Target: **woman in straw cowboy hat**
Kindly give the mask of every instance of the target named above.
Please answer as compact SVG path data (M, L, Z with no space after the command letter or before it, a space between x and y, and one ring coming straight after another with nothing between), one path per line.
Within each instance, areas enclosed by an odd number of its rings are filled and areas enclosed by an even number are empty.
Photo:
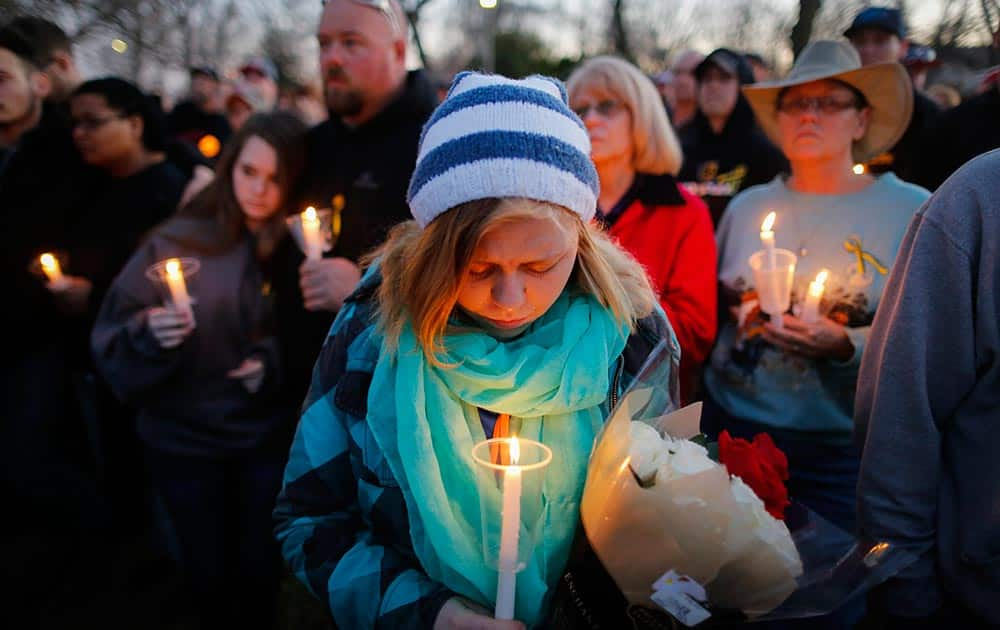
M858 366L886 278L910 218L929 194L924 189L902 182L893 173L877 176L855 172L854 165L893 146L905 129L912 109L912 95L904 68L895 62L862 67L855 49L845 43L819 40L806 48L786 79L743 88L763 130L782 150L791 164L791 175L744 191L733 201L718 230L719 272L724 307L730 307L704 379L708 402L703 423L707 433L726 429L739 436L768 432L789 457L789 488L791 496L850 532L854 527L854 499L859 457L851 446L852 410ZM791 251L797 259L789 309L779 323L760 308L748 258L761 248L761 224L770 212L776 212L776 247ZM827 275L816 318L803 315L809 283L824 269Z

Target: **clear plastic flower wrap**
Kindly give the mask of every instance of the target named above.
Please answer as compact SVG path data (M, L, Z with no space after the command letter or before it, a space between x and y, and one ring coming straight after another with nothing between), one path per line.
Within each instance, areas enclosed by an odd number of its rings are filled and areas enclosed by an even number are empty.
M629 604L667 612L686 625L696 625L713 616L754 620L806 617L828 613L888 578L913 561L913 556L882 541L860 541L795 501L763 501L750 486L709 455L716 445L706 443L700 433L700 403L678 410L676 389L677 353L675 342L662 342L618 403L595 444L581 506L581 517L589 543ZM764 448L776 450L767 437Z

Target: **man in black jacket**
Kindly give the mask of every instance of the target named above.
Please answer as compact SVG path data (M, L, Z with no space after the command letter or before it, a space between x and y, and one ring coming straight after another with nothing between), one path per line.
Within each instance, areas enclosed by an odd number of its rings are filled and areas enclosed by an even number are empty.
M771 143L757 126L753 113L739 88L754 81L752 68L742 55L722 47L709 54L694 70L698 84L698 110L693 120L679 131L685 160L678 177L682 183L706 202L716 226L732 197L747 187L768 182L780 173L788 170L787 162L780 150Z
M313 362L336 313L360 279L359 258L381 243L392 226L410 218L405 194L416 160L420 130L437 103L434 86L422 71L406 72L407 20L396 0L330 0L325 4L317 33L324 90L330 119L311 130L308 139L308 156L300 209L310 205L320 208L331 208L335 196L342 196L341 230L332 252L319 261L303 261L300 254L292 259L300 263L285 280L285 297L278 296L279 315L295 313L295 302L304 303L311 317L297 328L302 334L288 345L288 382L304 396Z
M913 87L913 113L906 131L893 148L869 161L865 166L868 171L875 174L892 171L902 180L930 188L934 187L924 173L924 162L928 159L927 150L932 134L940 116L940 109L934 101ZM901 12L897 9L881 7L868 7L859 12L844 34L858 52L863 65L894 62L901 62L906 55L909 46Z

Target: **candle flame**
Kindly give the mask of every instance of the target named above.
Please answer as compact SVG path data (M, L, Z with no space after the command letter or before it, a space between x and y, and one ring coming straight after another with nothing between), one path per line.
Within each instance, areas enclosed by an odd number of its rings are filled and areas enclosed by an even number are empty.
M829 273L826 269L822 269L817 275L815 279L815 283L820 286L824 285Z
M317 212L315 208L309 205L302 214L303 220L313 222L318 221L318 216Z
M40 257L40 262L43 268L48 271L52 271L58 267L58 262L54 255L50 253L43 253Z
M167 275L172 278L175 278L181 275L181 267L180 260L176 258L172 258L167 260L165 266L165 270Z
M865 166L859 163L854 165L852 169L853 173L857 175L861 175L865 173Z
M480 4L481 8L488 9L494 9L497 5L497 0L480 0Z
M772 231L776 218L776 213L772 211L767 215L762 224L761 229L762 232L768 232Z
M510 465L517 465L519 460L520 453L519 442L516 436L512 436L509 445Z

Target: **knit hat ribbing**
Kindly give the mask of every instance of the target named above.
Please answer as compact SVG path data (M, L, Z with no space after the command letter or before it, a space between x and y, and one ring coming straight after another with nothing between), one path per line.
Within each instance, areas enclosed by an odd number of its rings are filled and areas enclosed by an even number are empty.
M586 222L594 216L599 186L597 174L590 157L590 142L585 126L568 107L565 87L556 79L535 75L522 80L513 80L502 76L463 72L456 76L446 98L433 113L422 132L416 166L408 191L408 201L413 215L421 227L425 227L439 215L462 203L487 198L520 197L558 204L576 213Z

